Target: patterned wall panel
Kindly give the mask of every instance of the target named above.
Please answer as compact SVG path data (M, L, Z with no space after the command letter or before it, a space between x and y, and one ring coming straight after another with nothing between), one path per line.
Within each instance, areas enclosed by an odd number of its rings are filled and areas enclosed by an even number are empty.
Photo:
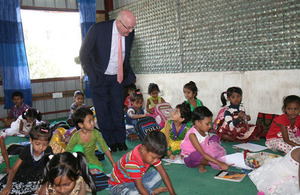
M115 18L118 12L122 9L131 9L137 18L136 35L132 49L131 62L132 66L136 73L165 73L211 71L238 71L261 70L294 69L300 69L300 56L299 52L300 34L300 0L281 0L277 1L267 0L254 0L250 1L238 0L226 1L228 0L179 0L175 1L167 0L150 0L142 1L140 0L125 6L110 13L110 18Z
M178 33L177 6L176 1L170 0L153 0L149 1L137 1L122 8L130 9L136 15L137 19L136 29L135 32L136 34L131 53L131 64L136 73L152 73L165 72L163 73L177 72L181 72L179 44L178 39L179 35ZM110 18L116 18L117 14L120 10L116 10L110 13Z

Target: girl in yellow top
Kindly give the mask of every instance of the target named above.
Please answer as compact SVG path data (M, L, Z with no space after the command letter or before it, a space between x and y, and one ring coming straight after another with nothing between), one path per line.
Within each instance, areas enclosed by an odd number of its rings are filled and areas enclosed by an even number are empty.
M190 128L186 125L186 122L190 121L192 116L192 114L190 106L187 102L183 102L182 104L178 104L175 109L171 114L171 119L166 122L164 127L162 131L166 136L168 145L168 149L167 154L168 155L170 159L175 159L176 155L180 155L181 152L180 145L186 134Z
M165 101L162 97L158 96L158 95L160 91L158 85L154 83L150 83L148 87L148 93L150 96L147 100L146 108L147 112L153 115L155 115L155 113L154 109L156 105L157 104L161 103L165 103Z

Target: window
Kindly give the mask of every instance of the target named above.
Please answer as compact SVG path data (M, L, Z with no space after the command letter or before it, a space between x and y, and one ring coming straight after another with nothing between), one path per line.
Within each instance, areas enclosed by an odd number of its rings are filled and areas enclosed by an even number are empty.
M81 44L81 36L80 17L78 12L69 12L47 11L21 10L21 14L25 41L26 50L31 79L49 78L60 77L80 76L81 72L81 68L80 64L76 64L75 60L79 55L79 51Z

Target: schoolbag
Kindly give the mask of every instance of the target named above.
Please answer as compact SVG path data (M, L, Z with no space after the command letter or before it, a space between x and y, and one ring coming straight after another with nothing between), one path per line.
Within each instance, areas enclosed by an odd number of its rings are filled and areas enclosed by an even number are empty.
M154 111L155 111L155 116L156 114L155 118L156 122L163 128L165 124L165 123L169 118L170 120L171 114L173 110L172 106L168 103L158 103L160 104L156 104Z
M222 108L219 112L215 120L214 121L213 126L213 130L216 131L217 131L220 126L222 126L222 125L224 121L224 114L226 110L228 107L229 106L226 106Z
M156 120L152 117L148 116L149 117L140 118L134 126L135 129L141 141L143 141L145 137L149 132L157 130L161 130L161 127L157 124Z

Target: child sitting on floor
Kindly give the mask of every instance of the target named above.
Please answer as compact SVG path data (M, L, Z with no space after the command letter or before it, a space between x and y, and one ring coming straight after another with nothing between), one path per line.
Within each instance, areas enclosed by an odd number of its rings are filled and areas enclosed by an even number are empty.
M226 92L221 93L221 100L224 107L228 100L230 104L224 113L224 121L221 125L220 122L217 130L216 128L216 133L218 134L219 138L224 140L231 141L244 142L248 142L252 140L259 140L260 135L264 128L260 125L247 124L249 123L247 121L251 120L250 116L246 114L242 103L242 89L238 87L229 87ZM224 95L227 94L227 101Z
M295 95L291 95L284 98L282 110L285 113L278 117L273 120L267 135L266 138L266 146L270 149L274 151L282 151L285 153L289 152L293 147L300 145L300 115L299 117L300 109L300 97Z
M186 122L190 121L192 113L190 109L190 105L186 102L181 103L183 104L178 104L175 109L171 114L171 118L166 122L164 127L162 130L166 137L167 138L168 148L167 154L170 159L175 159L176 155L180 155L181 152L180 145L186 134L190 128L186 126Z
M131 94L135 92L136 92L137 88L136 90L136 85L132 83L133 84L129 84L131 85L126 86L127 93L126 94L126 98L124 102L124 112L127 113L127 111L131 106L132 108L132 103L130 99Z
M146 108L147 112L153 116L155 119L155 113L154 109L156 105L157 104L161 103L165 103L165 100L160 96L159 95L160 90L157 84L153 83L150 83L148 87L148 94L151 96L147 99Z
M2 131L1 133L0 131L0 152L1 150L0 159L0 164L4 162L3 161L5 162L6 168L5 172L9 173L10 169L10 167L8 155L6 148L5 142L4 139L6 137L6 133Z
M198 93L198 89L195 83L196 82L191 81L190 82L184 85L183 89L184 95L186 99L186 102L190 104L191 110L193 113L193 110L197 107L203 106L203 104L201 100L197 98ZM190 127L192 127L192 122L190 121L188 121L186 125Z
M75 125L72 120L72 115L76 110L78 108L82 107L86 107L86 105L84 103L84 93L82 91L78 90L74 92L74 96L73 97L74 101L71 105L70 107L70 111L69 118L67 120L68 125L70 125L72 127L76 126Z
M14 104L14 105L11 109L9 113L9 116L3 119L4 125L6 128L11 126L11 123L17 120L20 115L22 115L22 112L30 108L30 106L23 102L23 94L21 92L17 91L12 94L12 100Z
M130 99L133 105L133 106L128 109L126 115L126 125L129 125L134 126L140 118L143 118L149 115L143 107L143 103L144 103L143 99L143 95L139 92L135 92L131 94ZM139 139L139 138L133 128L128 128L127 131L127 137L131 139L132 140Z
M73 113L72 118L74 123L79 130L76 132L74 134L71 138L67 146L66 151L68 152L72 152L73 148L77 145L81 145L83 147L85 156L88 163L99 166L103 169L102 164L98 159L95 154L95 149L97 141L98 142L101 149L106 155L110 161L113 167L115 164L115 162L107 145L99 131L94 128L94 120L92 111L89 109L84 107L80 107L82 108L79 108Z
M80 194L84 195L89 194L96 194L96 189L95 184L90 173L87 168L87 163L83 153L79 152L69 153L70 152L58 153L60 154L50 155L47 159L51 159L47 163L44 169L43 176L40 185L40 189L38 189L38 194L58 194L65 195L69 194L71 195L75 194L80 195Z
M208 132L211 127L212 118L213 114L206 106L202 106L194 109L192 117L193 118L194 126L189 130L181 144L182 155L185 157L184 160L186 166L192 168L199 167L199 172L203 173L207 171L204 165L209 165L213 167L211 168L217 169L228 170L228 165L222 161L226 160L224 158L225 154L226 156L226 151L220 145L220 141L216 135L210 136Z
M18 119L11 124L11 128L6 129L5 132L7 135L8 136L16 136L23 137L27 136L28 138L28 135L31 129L40 124L40 121L42 117L42 114L37 110L33 108L30 108L23 111L22 115L18 117Z
M294 194L292 195L300 194L300 179L299 175L300 167L299 169L300 163L300 146L295 146L292 150L287 153L284 157L280 157L272 159L271 161L263 165L249 174L249 177L256 186L259 191L262 192L258 194Z
M111 176L109 180L110 190L110 195L129 194L157 194L168 191L171 195L175 195L175 192L169 177L162 164L160 158L166 154L167 150L167 143L165 135L159 131L150 131L145 138L142 144L137 146L130 152L126 154L118 161L113 170ZM156 170L155 169L151 171L147 172L148 168L152 165L155 166ZM163 179L166 187L159 187Z
M52 148L48 145L51 137L51 132L48 124L43 124L32 128L29 134L30 136L30 145L26 146L20 154L19 157L13 167L8 174L3 177L0 181L0 190L2 190L0 194L33 194L37 190L38 184L38 178L42 173L44 162L44 156L47 155L52 154Z

